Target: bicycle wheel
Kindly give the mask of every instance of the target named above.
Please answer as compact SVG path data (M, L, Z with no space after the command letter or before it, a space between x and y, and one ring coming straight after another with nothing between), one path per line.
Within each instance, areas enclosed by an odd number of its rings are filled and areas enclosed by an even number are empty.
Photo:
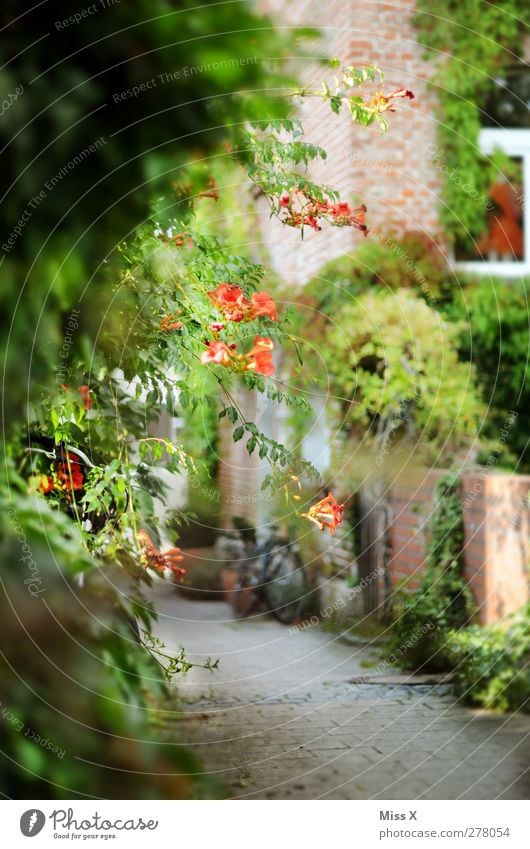
M307 591L307 580L301 559L296 551L287 545L281 545L273 548L267 555L265 569L264 595L270 612L280 621L285 624L290 624L299 616L303 608Z
M246 572L237 576L230 598L230 601L232 609L236 618L244 618L250 614L254 601L254 589L250 577Z

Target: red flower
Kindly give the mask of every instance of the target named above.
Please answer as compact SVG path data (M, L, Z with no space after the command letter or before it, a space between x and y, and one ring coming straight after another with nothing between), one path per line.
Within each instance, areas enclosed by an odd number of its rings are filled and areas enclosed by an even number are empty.
M388 95L389 98L400 98L405 97L409 99L414 99L414 95L412 91L401 88Z
M365 222L365 217L367 209L364 204L352 209L347 202L339 202L331 207L330 212L335 224L353 226L366 233L367 229Z
M235 355L237 347L234 343L229 345L219 340L207 342L207 350L202 353L200 359L202 364L214 363L225 366L232 366L235 372L253 371L270 377L276 371L272 361L273 340L256 335L253 348L246 354Z
M256 336L253 348L246 354L247 364L244 369L268 376L274 374L275 368L272 359L273 341L267 338Z
M60 464L60 467L57 472L60 482L64 488L68 489L79 490L83 488L83 475L78 471L72 470L71 477L66 465Z
M79 393L81 394L81 399L85 410L89 410L92 406L93 400L91 396L91 391L88 385L82 385L77 388ZM61 384L61 388L66 392L71 392L71 387L66 384Z
M209 329L213 331L215 333L217 333L224 329L226 325L225 324L224 322L214 322L209 325Z
M380 90L366 105L374 112L382 113L386 111L396 112L396 108L392 102L394 98L403 98L405 97L411 100L414 99L414 94L409 90L401 88L385 96Z
M233 355L231 349L223 341L211 341L207 343L207 350L201 354L200 361L203 364L214 363L226 366L230 364Z
M239 286L232 284L219 284L214 291L208 292L208 296L212 302L224 315L226 319L238 322L243 320L247 311L250 307L250 303Z
M198 198L211 198L218 202L219 198L219 189L213 176L210 176L208 180L208 189L198 193Z
M177 247L182 247L185 243L189 248L193 247L193 240L188 232L184 232L169 236L162 231L158 230L155 233L156 238L165 243L171 243Z
M84 482L84 477L79 464L75 455L68 454L69 462L61 462L56 465L56 474L60 485L67 489L79 490L83 488Z
M345 216L351 213L351 208L347 202L338 202L332 206L331 210L331 214L335 217L340 216Z
M250 300L246 297L241 287L233 284L221 284L207 294L212 302L223 314L227 320L239 322L265 316L271 318L271 320L278 321L275 302L267 292L259 292L252 295ZM221 330L224 324L217 322L210 326L213 331L217 324Z
M39 481L38 490L43 494L47 494L54 489L54 482L52 477L48 475L42 475L40 483Z
M177 578L185 574L187 570L177 565L185 559L184 558L179 548L173 548L164 553L155 546L146 531L142 530L137 535L138 542L143 550L143 557L144 565L154 569L159 572L163 572L167 567Z
M276 306L274 301L268 293L264 292L253 293L251 297L251 311L250 318L267 317L274 321L279 321L276 310Z
M80 392L83 404L83 406L86 411L90 409L93 403L91 395L91 391L88 385L83 385L78 387L78 391Z
M367 228L365 222L366 207L363 205L352 209L348 203L341 201L334 203L328 199L320 200L313 197L305 191L295 189L287 204L284 195L280 196L279 203L279 210L282 222L289 226L299 228L308 226L318 232L322 229L320 221L325 219L334 226L353 226L367 234Z
M288 208L291 202L291 198L289 193L287 192L288 193L283 193L280 197L280 206L286 208Z
M170 314L162 319L159 325L159 332L169 332L181 329L183 325L181 321L177 320L175 314Z
M328 527L332 535L335 530L341 523L343 519L344 504L338 505L332 493L328 493L328 495L310 508L307 514L301 514L314 523L322 530Z

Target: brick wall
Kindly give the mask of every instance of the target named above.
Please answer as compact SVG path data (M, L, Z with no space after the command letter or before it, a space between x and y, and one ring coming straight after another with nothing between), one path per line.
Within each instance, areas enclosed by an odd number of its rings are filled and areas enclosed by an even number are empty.
M329 0L325 3L313 0L286 3L281 0L263 0L257 5L269 12L279 25L307 25L321 28L322 40L309 44L307 52L314 56L338 57L345 64L378 65L385 73L384 92L403 86L412 89L416 96L414 102L400 102L398 112L390 117L391 130L384 136L374 127L366 129L353 125L347 111L339 117L333 115L327 105L314 98L302 102L299 112L308 140L326 147L328 160L311 165L310 176L339 190L344 199L351 201L362 200L368 207L368 223L374 238L410 230L420 230L433 237L438 231L437 198L441 184L440 177L425 149L435 142L436 123L434 119L435 95L426 87L434 66L423 59L424 49L417 43L412 21L415 5L411 0L394 4L372 0ZM264 203L262 227L272 266L289 282L302 286L328 259L354 251L363 236L350 228L325 228L321 233L307 232L301 244L300 233L268 219L268 208ZM334 71L306 58L296 68L304 82L333 77Z
M529 547L530 527L530 512L527 505L527 496L530 489L530 476L467 474L462 477L462 500L464 511L464 547L465 577L476 601L479 621L483 624L492 623L517 610L530 599ZM424 566L425 544L424 528L432 512L434 486L443 472L425 470L396 483L391 490L391 506L393 519L390 531L391 560L389 566L393 587L406 578L411 588L416 585Z

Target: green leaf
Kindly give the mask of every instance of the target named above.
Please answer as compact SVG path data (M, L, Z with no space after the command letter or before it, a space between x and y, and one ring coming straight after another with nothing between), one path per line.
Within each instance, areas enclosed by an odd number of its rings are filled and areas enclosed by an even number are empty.
M245 428L243 426L239 426L234 430L233 435L233 441L236 442L242 439L243 436L245 432Z

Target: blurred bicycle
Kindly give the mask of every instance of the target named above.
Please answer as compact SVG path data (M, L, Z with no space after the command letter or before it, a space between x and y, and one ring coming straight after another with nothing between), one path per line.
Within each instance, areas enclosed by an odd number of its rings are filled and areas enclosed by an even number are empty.
M230 600L236 618L244 618L254 610L263 607L282 623L290 624L300 616L304 606L308 589L308 582L297 544L279 534L277 526L272 526L268 535L260 542L256 541L255 531L248 527L239 529L244 548L244 554L240 561L238 572Z

